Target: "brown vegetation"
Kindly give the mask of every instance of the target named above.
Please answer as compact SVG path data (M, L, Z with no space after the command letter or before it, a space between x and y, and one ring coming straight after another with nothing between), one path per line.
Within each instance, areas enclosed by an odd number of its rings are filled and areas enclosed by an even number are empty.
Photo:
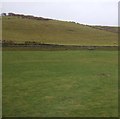
M13 13L8 13L8 16L14 16L24 18L30 19L43 20L53 20L51 19L41 17L37 17L30 15L17 14Z

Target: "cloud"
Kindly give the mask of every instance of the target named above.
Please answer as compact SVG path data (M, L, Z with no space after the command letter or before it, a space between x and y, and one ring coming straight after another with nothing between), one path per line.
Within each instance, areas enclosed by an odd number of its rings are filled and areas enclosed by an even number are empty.
M85 1L81 0L49 0L49 3L48 0L39 0L39 2L4 2L3 5L3 12L7 12L5 13L12 12L16 13L27 14L37 16L41 16L55 19L73 21L81 23L89 24L93 24L110 25L117 25L118 21L118 5L117 0L103 0L90 0L92 1L84 0ZM33 0L28 0L31 1Z
M27 1L23 0L0 0L3 2L42 2L46 3L55 2L64 2L62 3L67 2L75 2L73 3L77 2L79 3L82 2L119 2L119 0L25 0Z

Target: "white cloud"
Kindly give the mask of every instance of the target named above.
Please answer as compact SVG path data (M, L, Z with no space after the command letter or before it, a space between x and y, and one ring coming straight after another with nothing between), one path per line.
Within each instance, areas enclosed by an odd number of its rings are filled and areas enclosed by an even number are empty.
M119 2L119 0L25 0L27 1L23 0L1 0L1 2L43 2L47 3L54 2L64 2L62 3L67 2Z
M119 0L39 0L39 2L37 3L38 0L29 0L29 2L25 2L22 0L20 1L22 2L18 2L19 0L10 0L8 1L15 1L13 2L4 2L9 0L4 0L3 7L3 12L7 12L5 13L12 12L25 14L29 14L31 15L47 17L57 19L63 20L67 20L74 21L87 24L92 24L111 25L117 25L118 23L118 5L117 1Z

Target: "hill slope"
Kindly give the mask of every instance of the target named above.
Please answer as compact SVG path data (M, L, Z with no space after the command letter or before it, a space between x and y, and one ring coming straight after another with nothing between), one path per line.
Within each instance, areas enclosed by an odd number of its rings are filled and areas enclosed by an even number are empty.
M10 40L19 43L27 41L32 41L44 43L58 44L73 45L94 45L98 46L113 45L117 45L117 33L113 33L105 30L96 29L85 25L77 24L73 22L67 22L55 20L40 20L32 19L22 18L15 16L5 16L2 18L3 26L3 40L5 40L9 41Z
M115 33L118 33L118 27L113 26L109 27L111 26L89 26L100 30L104 30Z

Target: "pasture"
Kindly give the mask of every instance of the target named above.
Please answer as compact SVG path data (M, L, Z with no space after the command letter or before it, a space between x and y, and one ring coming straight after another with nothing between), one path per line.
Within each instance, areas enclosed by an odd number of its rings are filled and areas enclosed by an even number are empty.
M4 16L6 17L2 17L2 27L3 35L2 33L3 40L16 42L17 43L23 43L27 41L45 43L50 44L69 45L89 46L117 46L118 44L118 40L117 27L113 28L111 27L107 28L108 30L108 31L101 27L95 27L76 23L72 22L61 21L57 20L47 20L49 21L42 20L28 19L24 19L19 17L11 16ZM115 33L113 32L109 32L109 29L113 30L111 31L116 31Z
M32 117L118 117L118 51L91 51L85 50L83 51L3 51L3 116Z

